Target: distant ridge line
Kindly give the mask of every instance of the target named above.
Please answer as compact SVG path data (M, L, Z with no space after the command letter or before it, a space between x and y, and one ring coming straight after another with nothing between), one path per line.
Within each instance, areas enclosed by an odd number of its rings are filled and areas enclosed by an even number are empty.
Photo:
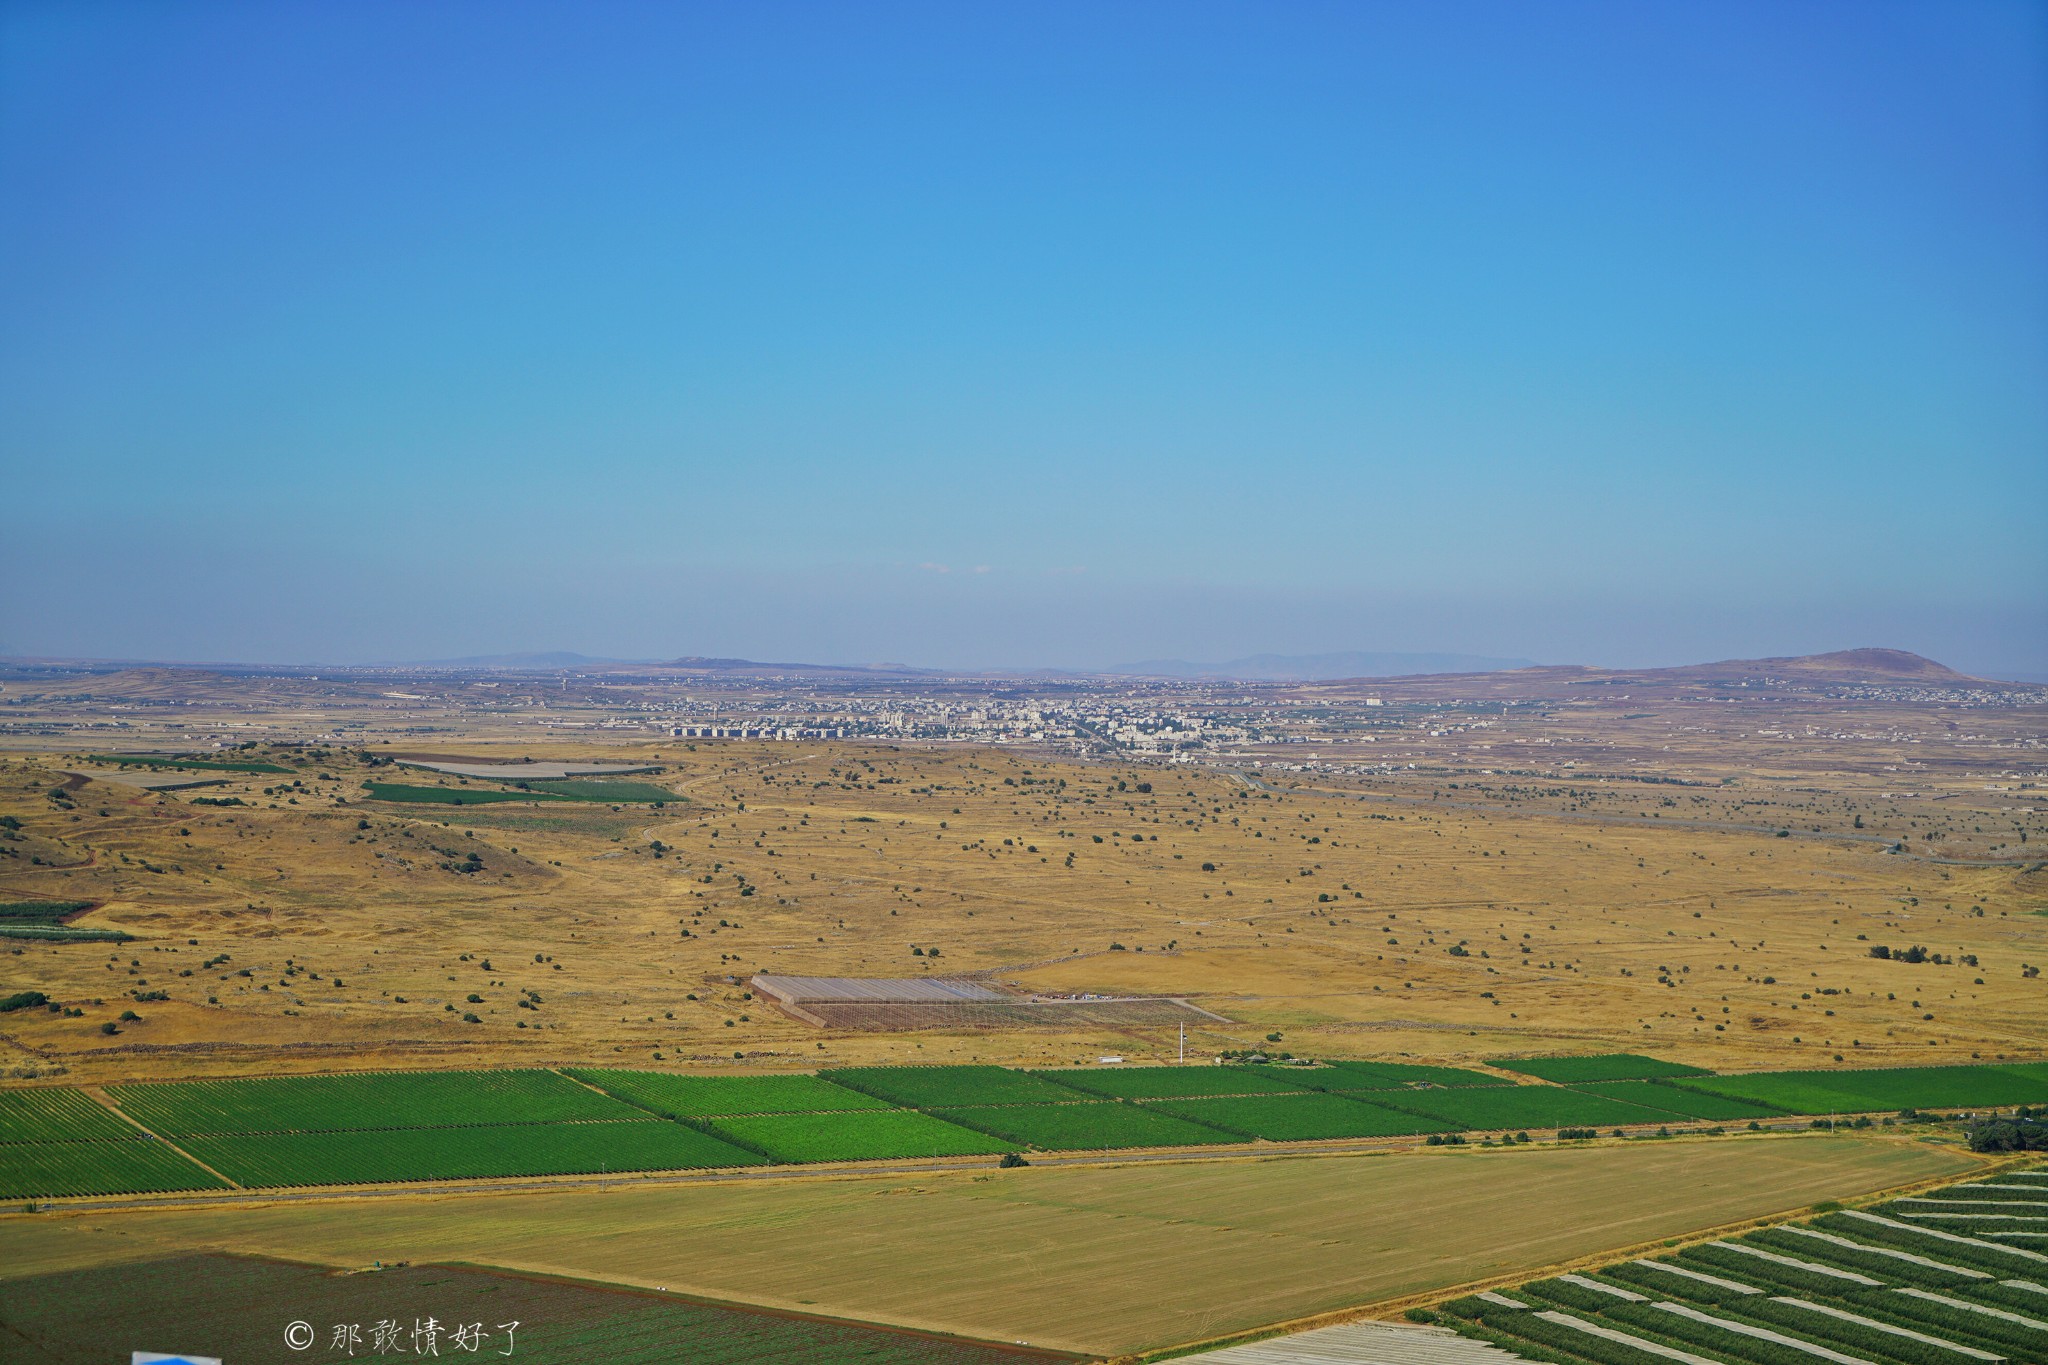
M771 662L719 656L681 656L663 660L616 659L567 651L537 651L410 662L316 663L173 661L126 658L0 655L0 671L24 677L48 673L98 675L331 676L480 671L567 673L697 674L769 679L785 677L951 680L1102 679L1203 681L1325 690L1349 687L1468 684L1479 695L1508 695L1529 688L1575 689L1594 686L1753 686L1770 682L1807 684L1913 684L1975 688L2041 688L2048 679L2032 676L1993 678L1966 674L1911 651L1869 647L1807 655L1766 657L1647 668L1619 668L1585 664L1536 664L1523 659L1447 654L1347 653L1294 656L1263 654L1213 665L1156 659L1108 668L933 668L898 663L838 664Z

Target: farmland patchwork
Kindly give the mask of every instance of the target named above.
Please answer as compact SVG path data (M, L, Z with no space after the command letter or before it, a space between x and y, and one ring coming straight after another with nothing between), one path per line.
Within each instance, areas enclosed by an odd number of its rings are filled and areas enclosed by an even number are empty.
M1028 1071L981 1065L857 1067L811 1075L707 1076L599 1068L380 1073L108 1086L105 1104L78 1090L50 1087L0 1091L0 1198L42 1198L228 1187L271 1188L999 1155L1025 1149L1074 1152L1320 1141L1554 1129L1570 1134L1925 1107L2048 1104L2048 1063L1711 1076L1631 1055L1513 1062L1569 1081L1515 1083L1493 1073L1396 1063L1110 1067ZM2048 1215L2016 1211L2013 1192L1988 1188L1910 1209L1918 1221L1970 1224L1991 1238L2040 1231Z
M1707 1242L1652 1259L1638 1259L1457 1299L1446 1305L1445 1320L1462 1333L1535 1359L1567 1365L1644 1365L1672 1359L1714 1365L1810 1365L1961 1365L2048 1359L2048 1172L2028 1171L1949 1187L1930 1197L1915 1197ZM2041 1216L2038 1228L1994 1241L1979 1228L1955 1231L1956 1217L1942 1211L1967 1205L1988 1190L1999 1190L2014 1212Z

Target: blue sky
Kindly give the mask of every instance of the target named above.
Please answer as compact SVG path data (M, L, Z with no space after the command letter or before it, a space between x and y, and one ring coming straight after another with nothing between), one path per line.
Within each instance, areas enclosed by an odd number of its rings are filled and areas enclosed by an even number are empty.
M542 649L992 666L1337 650L1447 650L1629 665L1889 644L1981 672L2048 673L2048 6L2012 3L867 3L15 3L0 11L0 473L0 645L23 653L334 662Z

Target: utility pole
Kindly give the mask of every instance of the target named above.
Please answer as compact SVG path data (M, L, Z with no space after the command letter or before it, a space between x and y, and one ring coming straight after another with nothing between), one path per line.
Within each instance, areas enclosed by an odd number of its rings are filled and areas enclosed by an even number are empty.
M1181 1022L1179 1028L1179 1062L1184 1065L1185 1059L1185 1023Z

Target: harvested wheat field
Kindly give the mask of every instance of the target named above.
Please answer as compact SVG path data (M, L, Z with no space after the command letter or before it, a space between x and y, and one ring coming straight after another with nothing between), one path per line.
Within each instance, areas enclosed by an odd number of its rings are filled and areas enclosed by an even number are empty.
M702 1186L332 1202L166 1212L94 1213L0 1220L0 1257L18 1274L159 1250L209 1248L361 1266L372 1262L454 1260L691 1292L706 1296L1084 1352L1117 1353L1199 1339L1287 1319L1439 1289L1976 1168L1980 1160L1954 1148L1901 1139L1816 1135L1401 1154L1010 1170L940 1176L801 1179Z

